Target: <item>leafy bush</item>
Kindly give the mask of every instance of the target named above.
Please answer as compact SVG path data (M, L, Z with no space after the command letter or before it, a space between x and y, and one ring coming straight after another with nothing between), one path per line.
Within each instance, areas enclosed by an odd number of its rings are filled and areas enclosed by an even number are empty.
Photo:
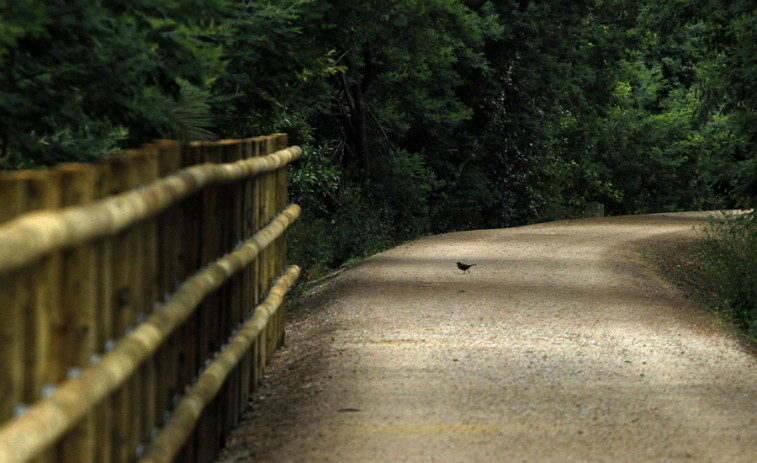
M707 230L702 255L704 266L709 275L711 283L721 302L717 309L724 319L732 323L747 334L751 338L757 340L757 215L752 213L747 215L726 217L722 220L711 224Z
M299 221L294 224L288 233L288 258L304 269L305 280L318 279L330 271L354 260L380 252L396 244L392 231L391 221L387 219L387 211L379 207L375 207L361 195L360 189L353 187L345 187L336 194L335 198L338 202L334 210L327 214L318 215L318 210L305 208Z
M386 249L396 243L392 217L396 214L390 207L375 204L363 190L350 184L332 157L337 149L331 145L315 146L303 144L304 154L300 161L290 165L290 200L303 208L301 219L293 226L288 235L289 254L290 260L304 268L306 280L319 278L329 271L355 259L364 257ZM302 133L303 141L307 140L307 133Z
M134 146L153 139L185 136L189 138L208 138L209 108L206 104L206 83L221 66L218 45L201 40L200 31L208 31L212 22L221 19L222 1L139 0L42 2L31 0L0 1L0 160L0 168L14 168L74 161L86 161L108 154L118 146Z
M411 238L420 234L428 233L431 227L431 210L430 205L432 193L439 188L442 184L427 166L422 156L416 153L410 153L404 150L392 151L385 161L376 166L374 174L376 181L373 190L374 197L380 198L383 210L394 225L394 233L401 239Z

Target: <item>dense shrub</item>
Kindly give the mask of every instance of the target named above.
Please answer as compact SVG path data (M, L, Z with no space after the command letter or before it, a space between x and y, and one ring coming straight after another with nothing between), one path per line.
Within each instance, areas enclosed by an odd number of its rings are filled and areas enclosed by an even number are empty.
M753 213L743 216L731 216L710 225L707 231L701 256L704 269L708 274L712 289L719 297L720 302L717 308L725 320L731 322L753 339L757 341L757 216Z
M334 197L340 203L332 215L319 215L316 209L304 209L301 217L288 232L288 259L304 268L306 281L322 277L331 270L351 261L383 251L396 243L387 211L379 207L373 207L360 195L360 190L354 187L345 187Z

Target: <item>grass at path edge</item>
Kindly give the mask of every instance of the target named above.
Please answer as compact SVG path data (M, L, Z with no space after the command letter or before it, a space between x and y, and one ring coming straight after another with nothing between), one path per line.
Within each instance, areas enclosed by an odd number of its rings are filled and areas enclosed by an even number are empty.
M706 254L712 251L712 242L713 236L701 232L697 238L683 240L673 237L644 245L641 250L641 258L653 266L658 275L681 290L685 297L704 309L714 314L718 326L736 335L752 350L757 351L757 338L734 324L727 300L718 290L718 278L714 276L711 264L713 256Z

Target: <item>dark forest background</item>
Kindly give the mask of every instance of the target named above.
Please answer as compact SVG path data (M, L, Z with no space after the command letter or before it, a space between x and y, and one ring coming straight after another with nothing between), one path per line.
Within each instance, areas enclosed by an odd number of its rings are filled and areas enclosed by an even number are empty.
M291 167L291 196L306 212L290 237L292 258L305 266L312 279L344 263L420 235L467 229L503 227L581 216L586 201L601 201L609 215L692 210L753 208L757 194L757 14L753 0L664 1L622 0L533 1L421 0L72 0L66 1L0 0L0 169L20 169L73 161L87 161L159 138L207 140L283 132L306 151L302 160ZM753 218L712 226L702 266L730 280L716 283L730 318L757 335L757 236Z

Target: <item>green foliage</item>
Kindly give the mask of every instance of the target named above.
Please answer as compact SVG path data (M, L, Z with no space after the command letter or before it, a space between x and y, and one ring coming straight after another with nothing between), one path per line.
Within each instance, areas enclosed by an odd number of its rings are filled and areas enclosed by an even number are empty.
M304 268L307 278L318 278L328 271L354 259L368 256L387 249L397 243L392 237L393 231L385 210L367 203L360 190L352 186L340 189L335 198L339 205L335 212L327 216L320 216L311 210L305 209L301 218L288 233L288 258Z
M741 207L754 207L757 196L757 120L757 93L753 84L757 76L757 62L752 45L757 38L757 13L752 2L745 0L730 1L710 0L702 4L701 19L705 28L704 41L707 46L702 68L702 119L713 113L724 115L731 135L726 155L735 166L734 178L728 179L733 183L735 199Z
M430 222L432 195L444 184L437 180L435 174L426 165L422 156L417 153L412 153L402 150L390 154L384 163L376 166L376 177L383 181L376 185L373 192L376 201L380 201L389 219L389 223L393 224L393 236L405 239L427 233L432 229Z
M334 51L316 42L304 32L304 25L321 23L327 12L320 3L312 0L265 0L245 3L229 2L226 15L214 37L223 47L224 72L218 74L212 85L214 114L227 137L247 137L251 134L276 132L291 128L291 122L295 120L306 133L312 130L307 118L327 111L331 95L328 79L340 70L333 57ZM327 142L327 138L320 138L317 143ZM293 141L298 143L299 137L295 136Z
M454 195L464 195L459 204L467 209L465 215L451 211L451 216L460 218L464 222L451 224L451 228L505 226L578 215L587 199L597 199L593 191L607 189L608 182L599 176L592 154L595 141L591 139L610 97L616 63L625 42L623 27L610 27L606 24L622 24L628 12L611 2L599 3L590 1L562 4L511 1L480 5L479 11L494 15L503 28L502 33L489 39L484 48L491 72L481 73L468 83L467 95L474 114L464 131L469 138L452 159L448 174L458 177L461 183L448 182Z
M701 258L709 277L708 281L721 300L719 312L724 319L734 324L754 340L757 340L757 216L752 215L730 217L712 224L708 230Z
M601 150L596 157L601 175L608 180L623 195L617 195L614 201L606 197L609 212L622 213L642 213L660 211L676 211L719 207L719 201L715 194L712 176L707 174L711 166L711 159L718 148L715 139L706 139L693 122L694 100L690 92L674 91L664 100L658 95L663 86L659 74L641 74L637 72L636 76L646 77L650 80L633 84L626 82L620 84L617 95L618 104L608 113L607 122L611 129L601 134L597 141ZM649 104L660 108L652 112L644 108Z
M563 129L556 139L564 144L560 147L578 167L578 180L569 178L566 198L570 204L594 198L604 203L608 214L623 214L715 208L732 205L731 193L726 193L723 185L732 183L730 169L721 162L728 149L728 142L722 118L712 113L703 124L698 113L700 109L700 85L696 77L701 62L703 29L700 24L685 21L675 27L676 18L683 10L669 9L668 5L636 2L637 9L626 9L637 16L634 22L614 33L606 32L605 37L623 36L627 47L614 61L614 69L609 75L609 93L602 97L600 104L592 103L592 112L577 118L575 110L569 111L562 124ZM583 190L587 193L583 198L576 193Z
M203 24L218 15L216 3L207 1L150 0L94 2L86 0L67 2L17 1L0 3L0 114L0 159L5 167L90 159L106 154L123 141L132 144L175 135L178 127L189 135L198 135L198 130L186 132L189 127L207 129L207 119L197 115L203 106L197 103L210 68L216 63L214 47L206 45L197 34Z
M292 202L299 204L305 209L316 215L327 216L334 205L339 203L337 196L340 185L340 180L343 174L334 164L329 156L333 149L330 145L315 147L311 145L304 145L303 155L300 161L289 166L289 195Z

